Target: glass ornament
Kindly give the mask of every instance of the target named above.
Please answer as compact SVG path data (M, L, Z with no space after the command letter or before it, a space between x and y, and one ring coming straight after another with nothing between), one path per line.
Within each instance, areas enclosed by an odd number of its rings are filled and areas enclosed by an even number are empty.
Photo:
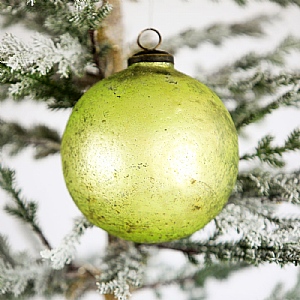
M85 93L75 106L69 119L62 139L61 154L64 178L71 196L78 207L90 222L103 229L114 236L140 243L158 243L183 238L202 228L220 212L228 200L236 181L238 169L238 139L236 130L230 115L222 102L215 93L202 83L174 69L173 56L165 52L147 48L142 46L143 50L130 58L126 69L98 82Z

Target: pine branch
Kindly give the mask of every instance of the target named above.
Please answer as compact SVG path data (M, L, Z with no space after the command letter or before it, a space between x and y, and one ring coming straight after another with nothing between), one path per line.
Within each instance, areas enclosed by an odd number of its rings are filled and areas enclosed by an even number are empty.
M61 139L58 132L43 125L36 125L32 127L27 129L23 127L17 123L13 122L5 122L0 120L0 151L7 145L11 146L10 155L15 155L28 146L32 146L36 148L35 159L44 158L50 154L54 154L60 152L60 143Z
M288 7L286 6L293 5L300 6L300 1L298 0L270 0L273 2L283 7Z
M36 295L45 297L46 298L52 297L56 294L63 295L69 299L77 299L87 291L96 291L95 279L95 275L89 271L89 266L83 265L79 267L73 268L69 266L63 270L54 270L45 262L37 261L31 258L25 253L15 254L14 253L13 258L16 262L14 266L10 265L7 261L0 259L0 300L8 300L31 299Z
M44 76L52 72L53 68L57 67L56 73L62 78L68 78L71 73L78 75L82 74L86 56L78 40L78 39L72 37L68 34L63 34L55 44L52 39L36 33L32 38L30 42L25 43L20 40L11 34L6 34L3 39L0 50L1 63L9 68L14 72L18 72L22 74L38 74Z
M101 26L103 20L105 19L112 9L111 5L109 3L105 3L101 6L99 6L99 1L94 0L56 1L46 1L39 0L26 2L22 0L1 0L0 4L1 14L5 16L5 26L9 26L12 24L22 23L26 27L32 30L38 31L42 31L50 35L55 35L57 36L68 32L70 35L79 39L81 43L87 46L88 40L87 31L90 29L95 29ZM41 14L41 11L48 12L45 14Z
M85 233L86 229L92 227L92 224L87 221L84 217L75 220L75 223L72 232L67 235L62 241L59 247L55 248L51 250L49 248L41 251L42 258L49 261L53 269L58 270L63 269L66 264L70 264L73 259L75 255L75 250L81 236Z
M202 79L201 80L213 89L220 97L224 101L229 101L230 105L234 104L233 108L230 112L238 130L251 123L259 121L274 110L281 106L292 105L298 108L299 104L299 87L300 77L299 72L282 69L281 71L276 70L268 66L271 65L283 66L287 55L293 50L300 51L300 43L299 39L292 37L288 37L279 44L274 51L263 54L250 53L244 56L234 63L226 66ZM271 94L274 99L268 104L264 104Z
M274 94L278 89L282 87L291 85L296 86L300 81L300 73L293 73L274 75L267 71L263 72L258 70L254 75L242 80L231 82L228 83L227 87L230 92L234 95L242 95L251 91L257 97L266 94Z
M262 23L269 22L271 18L268 16L259 16L252 19L246 21L242 23L226 24L215 24L204 29L189 29L180 33L180 34L170 38L164 41L164 47L166 51L174 53L179 50L183 46L187 46L191 48L195 48L202 44L207 42L216 45L221 45L224 40L228 38L243 35L258 37L263 36Z
M13 253L7 243L5 238L0 234L0 299L2 300L31 299L34 295L38 295L58 293L63 293L64 288L64 284L62 281L64 274L61 272L54 272L45 264L41 263L41 260L37 261L24 252L20 253Z
M263 197L272 201L290 202L294 204L300 204L300 188L299 184L300 180L300 173L296 172L288 174L284 173L275 174L271 174L267 172L254 172L251 174L240 174L238 177L238 190L242 195L244 197Z
M276 109L283 106L295 106L299 105L300 97L300 88L296 87L291 89L280 96L275 100L274 100L265 106L254 109L249 109L249 107L247 104L247 110L245 106L243 110L239 109L232 113L232 117L236 127L238 131L244 127L252 123L262 120L265 116L269 114Z
M0 63L0 83L10 86L8 90L9 94L17 100L23 99L29 97L34 100L45 100L49 102L49 107L54 109L59 108L66 108L73 107L78 100L83 95L74 84L71 78L63 78L58 80L52 76L40 76L36 74L29 74L31 73L24 74L21 72L14 72L6 66ZM6 76L9 72L10 76Z
M9 264L10 266L14 267L16 263L14 259L11 254L11 250L9 246L6 238L0 234L0 260L1 260ZM1 283L0 285L1 287Z
M1 259L0 262L0 272L1 270L0 279L0 294L5 294L12 293L14 297L19 297L25 290L28 284L28 281L32 280L34 278L38 275L35 269L34 271L33 271L28 268L30 266L26 266L27 268L26 272L24 272L24 269L18 268L14 269L9 266L5 265L3 261Z
M244 243L235 243L231 242L217 244L201 242L174 242L170 243L164 243L156 245L156 248L177 250L190 255L197 255L202 254L215 257L222 261L241 262L245 262L257 265L265 262L281 264L282 266L291 263L297 266L300 261L300 250L298 245L294 244L287 244L279 250L276 246L268 246L266 245L254 248Z
M277 66L284 66L286 55L294 51L300 51L300 41L298 37L288 36L275 47L275 49L264 54L259 54L255 52L251 52L243 56L231 64L227 64L216 71L211 73L205 78L200 78L213 89L218 91L218 89L230 88L231 95L233 97L235 90L240 97L241 91L238 86L241 85L243 93L248 87L249 89L257 84L262 85L267 85L269 88L272 84L271 79L276 80L278 84L282 85L285 81L283 77L284 75L289 76L289 74L294 75L299 78L299 73L292 74L290 70L283 70L281 75L272 75L272 69L266 70L266 65ZM249 74L248 70L253 70L253 72ZM248 81L250 85L246 85Z
M68 299L75 299L84 293L90 290L96 290L95 275L100 273L87 264L80 266L69 265L62 270L53 270L50 266L47 261L41 261L41 259L32 259L27 253L13 253L6 241L6 239L0 234L0 300L7 300L28 299L36 295L44 295L46 298L55 294L65 294Z
M233 65L235 69L241 69L245 70L259 66L262 62L266 62L270 63L274 65L281 66L285 63L284 59L285 55L291 52L291 51L300 50L300 41L298 37L288 36L275 48L276 49L265 54L258 54L254 52L251 52L238 60Z
M220 215L216 218L219 225L216 229L219 233L218 238L202 241L196 241L188 239L170 243L166 243L157 245L158 248L166 248L181 251L191 256L198 255L204 255L209 261L214 257L221 261L242 262L258 265L264 262L275 263L282 265L290 263L297 265L300 259L300 249L298 244L299 236L298 228L300 224L300 220L284 220L279 218L275 218L271 221L266 214L257 213L253 209L248 209L247 205L232 204L226 206ZM235 238L233 235L234 231L236 234ZM269 210L268 214L271 214L271 210ZM258 203L261 200L257 199ZM258 206L258 213L260 210Z
M299 230L300 222L300 215L296 218L283 218L278 215L275 209L276 205L269 202L262 202L260 198L251 198L244 195L243 198L232 199L214 221L216 226L215 227L214 238L196 241L192 238L156 245L159 248L167 248L181 251L189 256L202 255L209 261L214 257L221 261L244 262L257 265L264 262L276 263L282 265L290 263L297 265L300 260L300 248L298 243L300 236ZM297 201L299 201L299 192L298 197Z
M113 294L117 300L127 300L131 295L130 288L136 288L140 286L143 278L146 255L146 250L142 247L135 247L132 243L123 241L122 243L113 243L109 245L103 260L102 272L97 281L98 291L102 294Z
M75 9L72 13L72 17L68 20L75 25L88 28L86 30L99 28L104 19L108 16L112 9L112 7L109 3L105 3L99 7L97 0L75 0L74 3Z
M282 7L286 7L290 5L293 5L300 6L300 1L298 0L270 0L270 1L275 3ZM234 0L236 3L242 6L243 6L247 5L249 1L247 0Z
M264 137L259 141L254 153L250 154L245 154L239 158L242 160L252 160L258 158L262 162L266 162L270 165L274 167L282 168L285 164L284 160L282 158L283 154L287 153L287 152L300 150L300 129L295 129L288 137L283 146L272 146L272 142L275 137L268 135Z
M0 165L0 187L10 196L14 203L14 205L7 204L4 209L8 213L13 216L14 216L23 222L28 223L32 229L37 235L40 239L44 246L51 250L50 244L46 238L37 222L37 211L38 207L37 203L32 201L28 201L21 196L21 190L15 187L15 172L7 168L5 168Z
M73 78L83 73L87 59L79 42L67 34L60 36L59 42L55 43L52 40L41 35L36 35L29 44L22 42L12 35L5 36L0 47L0 83L10 85L9 92L14 98L19 99L29 96L36 100L48 100L56 102L56 105L60 107L72 107L81 96L82 93L74 83Z

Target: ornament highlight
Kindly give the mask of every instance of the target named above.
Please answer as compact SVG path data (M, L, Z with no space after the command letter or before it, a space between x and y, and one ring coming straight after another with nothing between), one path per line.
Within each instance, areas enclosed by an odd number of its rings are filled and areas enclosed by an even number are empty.
M147 48L130 58L128 68L97 83L86 92L75 106L69 120L62 139L61 154L64 177L71 196L78 207L89 221L113 235L139 243L157 243L185 237L202 228L220 212L227 201L234 186L238 170L238 142L236 130L229 113L221 101L208 87L196 80L174 69L173 58L169 53Z

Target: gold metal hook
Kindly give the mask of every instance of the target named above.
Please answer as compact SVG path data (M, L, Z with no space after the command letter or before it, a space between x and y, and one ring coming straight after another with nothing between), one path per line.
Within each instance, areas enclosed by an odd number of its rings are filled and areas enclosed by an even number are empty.
M157 30L153 28L147 28L143 30L139 33L137 40L137 42L138 46L144 50L148 51L155 50L159 45L160 47L161 41L162 43L162 38L158 30ZM149 48L142 46L142 45L140 41L140 39L143 33L147 31L155 31L153 32L157 33L159 40L156 46L152 47L153 48Z

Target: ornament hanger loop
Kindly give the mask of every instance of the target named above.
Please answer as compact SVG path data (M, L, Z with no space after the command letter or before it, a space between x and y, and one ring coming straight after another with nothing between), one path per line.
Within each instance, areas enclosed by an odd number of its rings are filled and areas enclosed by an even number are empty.
M138 46L144 50L148 51L155 50L159 45L160 47L161 41L162 43L162 38L158 30L157 30L153 28L147 28L143 30L139 33L137 40L137 42ZM150 47L146 47L142 45L140 40L142 35L147 31L153 31L158 35L158 39L159 39L157 44L153 47L149 48Z

